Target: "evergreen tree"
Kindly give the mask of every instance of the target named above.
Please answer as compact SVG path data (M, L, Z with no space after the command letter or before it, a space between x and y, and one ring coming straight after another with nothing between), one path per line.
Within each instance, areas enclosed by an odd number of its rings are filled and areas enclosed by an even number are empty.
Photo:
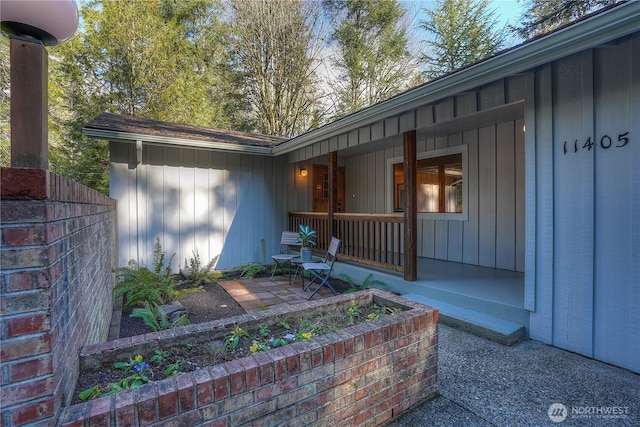
M405 19L405 11L396 0L327 0L323 3L334 27L333 39L337 53L332 60L332 65L337 71L337 77L329 82L334 91L336 115L342 116L389 98L404 89L412 75L413 63L408 49L407 30L408 25Z
M427 66L425 77L430 80L434 78L476 62L493 54L500 50L503 45L507 33L503 30L495 30L497 22L495 10L490 9L488 0L435 0L433 8L424 10L428 18L420 23L422 28L433 34L433 39L427 41L430 50L424 54L423 59Z
M142 2L92 0L81 6L82 27L70 41L50 50L50 109L51 169L66 176L104 192L108 192L108 148L105 142L83 137L81 131L83 126L102 112L106 111L174 122L213 127L232 127L233 120L227 114L227 104L219 100L233 100L234 96L226 96L225 51L220 45L226 25L219 17L221 4L216 0L186 0L178 2L167 0L150 0Z
M520 27L511 27L511 30L521 37L527 39L546 33L565 24L569 23L577 19L586 14L624 0L527 0L528 7L524 14Z

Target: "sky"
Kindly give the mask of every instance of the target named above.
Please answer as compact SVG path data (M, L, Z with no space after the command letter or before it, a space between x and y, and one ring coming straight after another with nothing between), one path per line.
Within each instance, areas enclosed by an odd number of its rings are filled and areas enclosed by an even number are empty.
M527 7L525 1L507 0L489 0L489 8L495 10L499 25L503 27L509 24L514 25L518 25L519 19ZM400 0L403 5L409 10L418 14L415 23L425 19L425 15L421 10L433 7L434 0ZM517 44L523 40L515 40L515 36L508 35L514 38L513 40L507 40L507 45L512 45Z

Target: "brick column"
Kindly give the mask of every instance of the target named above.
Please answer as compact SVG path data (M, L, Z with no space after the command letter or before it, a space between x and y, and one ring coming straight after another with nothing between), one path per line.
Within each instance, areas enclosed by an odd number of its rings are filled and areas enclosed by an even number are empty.
M0 244L0 337L2 341L0 348L1 402L0 426L54 425L64 405L70 401L78 375L78 355L83 345L106 341L112 309L112 291L115 281L112 270L116 267L116 201L99 193L42 169L4 168L0 171Z

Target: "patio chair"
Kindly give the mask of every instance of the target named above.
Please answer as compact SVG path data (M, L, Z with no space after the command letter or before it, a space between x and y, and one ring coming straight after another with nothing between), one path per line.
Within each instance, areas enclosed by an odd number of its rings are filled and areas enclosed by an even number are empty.
M337 294L336 290L331 285L328 280L333 269L334 264L337 259L337 255L342 241L334 237L332 237L328 250L322 262L312 263L303 263L302 266L303 270L311 274L312 278L309 283L305 286L304 290L310 290L313 284L318 284L315 289L307 299L307 300L311 300L316 293L324 286L328 287L336 296Z
M301 245L297 240L298 236L298 232L293 232L283 231L281 236L280 249L281 253L271 256L276 265L274 266L271 277L272 281L277 269L280 268L280 271L283 272L283 265L288 264L290 269L290 263L291 259L300 255L299 253L290 253L290 247L300 247Z

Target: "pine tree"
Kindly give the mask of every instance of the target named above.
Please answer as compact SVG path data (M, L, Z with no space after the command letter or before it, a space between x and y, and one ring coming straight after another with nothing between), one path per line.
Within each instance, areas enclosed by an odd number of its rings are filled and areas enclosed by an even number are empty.
M428 18L420 23L422 28L433 34L433 39L427 41L430 50L424 54L423 59L426 65L425 77L429 80L476 62L493 54L500 50L504 43L506 32L502 30L495 30L497 22L495 10L490 9L488 0L435 0L434 5L431 9L424 9Z
M408 49L407 30L408 25L405 18L405 11L396 0L327 0L324 4L334 26L333 39L337 53L332 60L332 65L337 71L337 77L329 83L334 89L335 107L337 115L342 116L389 98L407 87L408 82L412 75L413 63Z
M524 14L522 24L517 27L511 27L511 30L521 37L527 39L546 33L565 24L569 23L579 18L584 15L607 6L623 1L624 0L528 0L528 7Z

